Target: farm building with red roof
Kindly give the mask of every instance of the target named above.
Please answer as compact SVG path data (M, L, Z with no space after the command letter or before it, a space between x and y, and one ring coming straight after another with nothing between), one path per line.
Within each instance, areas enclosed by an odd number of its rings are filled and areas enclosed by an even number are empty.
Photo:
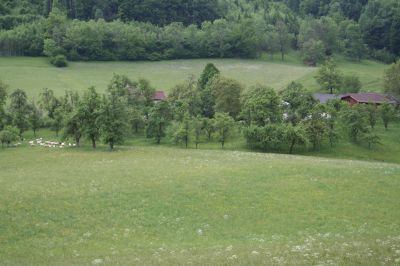
M394 97L383 94L373 93L349 93L349 94L342 95L341 100L348 102L350 105L359 104L371 104L380 105L386 103L394 104L398 104L398 103Z
M158 102L166 100L166 96L164 92L165 91L157 91L154 93L153 100L154 102Z

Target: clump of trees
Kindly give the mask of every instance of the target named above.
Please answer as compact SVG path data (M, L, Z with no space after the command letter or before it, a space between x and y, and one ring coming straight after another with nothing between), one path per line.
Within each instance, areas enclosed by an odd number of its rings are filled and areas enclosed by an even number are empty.
M292 153L311 149L317 150L323 147L333 147L343 139L371 148L381 143L381 138L375 129L380 120L387 130L400 112L391 104L386 103L379 106L371 105L359 105L351 106L338 100L333 100L325 104L318 103L304 86L294 81L278 93L272 88L266 86L258 85L245 90L243 85L232 79L224 77L213 64L208 64L197 81L193 76L172 88L167 100L159 102L152 101L155 90L147 80L134 81L123 75L114 75L104 94L99 94L93 86L89 88L81 94L67 90L63 96L56 96L51 89L43 89L38 102L29 101L25 92L18 89L7 95L7 86L0 82L0 140L4 146L23 138L25 132L30 129L35 133L41 128L50 128L62 140L73 140L78 148L84 140L88 140L95 149L100 140L113 150L116 145L123 144L128 137L144 136L150 141L160 144L166 141L188 148L193 143L197 149L202 143L213 141L220 143L222 149L233 138L239 138L242 133L249 148L269 152L281 152ZM321 80L328 90L336 91L339 86L338 77L342 78L331 60L325 70L320 72ZM350 78L348 84L359 84Z

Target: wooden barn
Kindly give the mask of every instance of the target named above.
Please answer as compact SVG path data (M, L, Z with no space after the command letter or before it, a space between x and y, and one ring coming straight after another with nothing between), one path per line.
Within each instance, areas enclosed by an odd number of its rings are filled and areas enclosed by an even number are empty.
M154 102L158 102L166 100L166 96L164 92L165 91L157 91L154 93L153 100Z
M350 105L359 104L369 104L380 105L386 103L394 104L394 105L398 104L398 103L394 97L388 95L376 93L350 93L348 94L342 95L341 100L348 102Z

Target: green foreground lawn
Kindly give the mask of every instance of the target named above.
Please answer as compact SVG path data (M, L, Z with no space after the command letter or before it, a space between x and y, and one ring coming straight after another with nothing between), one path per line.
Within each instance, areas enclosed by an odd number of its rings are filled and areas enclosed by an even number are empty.
M232 151L186 150L167 147L125 147L112 153L102 149L95 151L87 149L52 149L23 146L0 150L0 265L87 265L91 264L126 265L257 265L261 264L272 265L292 264L301 265L371 265L400 263L400 165L383 163Z
M112 77L113 73L124 74L133 79L146 78L158 89L168 91L175 85L191 76L198 77L207 63L212 62L220 69L223 75L236 79L248 86L259 84L270 86L280 90L292 81L299 81L303 83L311 90L319 90L314 78L317 68L307 67L302 64L298 56L294 53L288 56L285 62L267 57L259 60L231 59L211 59L177 60L154 62L70 62L69 67L60 69L49 64L47 58L12 57L0 57L0 80L10 85L11 90L19 88L26 90L29 96L37 98L43 88L54 89L57 95L62 95L65 90L76 90L81 91L91 86L95 86L100 91L104 91ZM383 70L388 66L370 61L364 61L360 63L351 62L338 58L339 65L344 74L352 73L359 75L364 85L363 90L368 91L381 91L383 82Z

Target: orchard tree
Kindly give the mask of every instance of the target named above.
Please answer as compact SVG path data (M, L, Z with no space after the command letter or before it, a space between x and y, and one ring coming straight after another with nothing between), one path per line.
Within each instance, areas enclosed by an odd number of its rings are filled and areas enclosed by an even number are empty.
M193 117L191 122L191 126L194 133L194 141L196 146L196 150L198 147L199 142L200 144L202 133L203 133L203 129L204 123L202 118L200 117L202 116L195 116L197 117Z
M215 127L217 134L218 132L219 141L221 144L222 149L223 149L226 142L230 135L234 125L234 121L232 117L227 113L223 113L217 112L215 115Z
M205 67L198 81L198 85L200 90L204 90L209 81L220 74L220 72L216 66L212 63L208 63Z
M171 120L172 118L171 109L167 101L163 101L154 105L150 110L148 116L146 128L146 138L154 138L157 144L161 144L161 138L166 135L166 128Z
M178 123L178 127L174 133L173 134L174 139L176 143L184 143L186 149L188 148L189 138L190 138L191 126L190 119L188 114L185 114L184 117L181 122Z
M214 64L210 63L208 63L204 69L198 81L198 88L200 95L200 104L201 114L206 117L211 118L212 118L214 114L214 110L215 100L210 87L208 86L209 82L220 75L220 71L216 68Z
M22 135L24 131L26 131L29 127L28 114L29 116L29 107L26 94L23 90L17 89L10 96L10 105L9 107L13 125L17 127L19 130L19 135L22 140Z
M67 139L68 137L72 137L76 143L77 147L80 147L80 139L82 138L84 131L84 120L83 111L81 108L77 108L72 111L73 112L67 113L65 114L64 121L64 132L63 139Z
M369 131L363 137L364 141L367 142L369 150L370 149L371 149L373 145L378 145L382 144L381 142L381 138L376 134Z
M54 119L54 115L55 111L61 104L60 100L55 97L54 92L53 90L45 88L40 94L40 97L39 104L42 109L43 110L47 112L47 116L51 119Z
M304 123L305 129L306 132L309 140L312 145L314 150L315 150L322 145L323 141L326 139L329 127L328 127L325 107L321 105L316 105L311 111L309 116Z
M340 109L342 108L342 104L344 104L341 100L335 99L327 102L325 106L325 117L328 127L328 131L327 135L331 148L337 143L340 137L339 131L338 130L336 126L338 124L338 120L340 113Z
M385 128L387 131L390 120L391 121L394 120L395 116L395 109L392 104L388 103L384 103L378 107L379 113L383 122Z
M29 105L29 110L28 119L30 126L33 131L35 137L36 137L36 133L39 128L43 125L43 121L42 116L43 118L42 110L39 108L37 106L33 100Z
M101 134L103 138L104 143L109 145L111 151L116 144L121 144L124 142L128 127L127 123L126 104L122 98L115 94L110 94L103 97L99 120L101 130Z
M327 59L324 65L322 65L317 74L316 77L315 77L322 90L328 90L330 94L333 94L333 92L338 90L341 88L342 80L342 75L340 71L338 70L337 65L333 59Z
M372 129L374 128L377 122L379 113L377 107L375 105L371 104L367 104L366 106L365 104L365 111L367 115L368 122Z
M306 145L308 141L306 132L302 125L292 126L294 125L288 124L285 129L284 138L287 143L288 143L289 149L289 154L292 154L295 145Z
M191 116L195 116L201 113L201 100L199 90L198 92L196 81L191 77L183 83L176 85L168 95L168 99L174 107L182 106L184 108L182 116L187 113Z
M210 141L213 133L216 131L215 124L215 119L208 118L204 118L203 123L203 128L207 136L208 141Z
M139 129L144 127L145 123L144 117L145 117L143 108L141 109L138 107L133 107L129 106L127 110L128 118L130 125L135 134L139 133Z
M101 107L102 102L100 96L96 91L94 87L90 87L83 93L82 103L80 107L82 115L83 121L83 132L86 137L90 139L93 148L96 148L96 142L100 137L100 133L101 125L99 120L102 112Z
M60 106L56 108L53 113L53 119L50 120L50 129L56 133L56 137L60 136L59 135L59 132L62 130L63 126L63 121L65 113L62 107Z
M11 126L7 126L2 130L0 132L0 141L4 149L4 144L6 144L8 148L13 142L17 141L17 140L19 136L19 129L15 127Z
M384 82L385 92L399 97L400 95L400 61L397 61L397 62L393 64L386 70L385 69L384 78Z
M265 124L270 123L281 122L283 113L280 98L276 93L274 89L262 86L256 86L251 88L243 95L242 100L242 110L241 115L247 122L247 124L255 124L260 126L264 126Z
M311 92L307 91L302 84L295 82L291 82L285 89L280 92L282 99L285 104L285 111L288 117L288 120L293 124L297 124L303 119L307 117L312 109L317 103L313 96Z
M351 141L352 141L356 143L358 142L360 138L364 136L364 134L368 133L368 123L366 115L365 117L365 112L363 111L363 107L360 105L356 105L352 107L349 107L341 112L342 118L343 123L342 124L345 129L347 129Z
M229 114L230 116L235 117L239 114L241 109L240 101L240 97L242 90L243 92L243 87L240 83L235 80L228 78L223 77L219 77L212 80L208 85L212 93L215 98L215 104L214 108L216 112L224 112Z

